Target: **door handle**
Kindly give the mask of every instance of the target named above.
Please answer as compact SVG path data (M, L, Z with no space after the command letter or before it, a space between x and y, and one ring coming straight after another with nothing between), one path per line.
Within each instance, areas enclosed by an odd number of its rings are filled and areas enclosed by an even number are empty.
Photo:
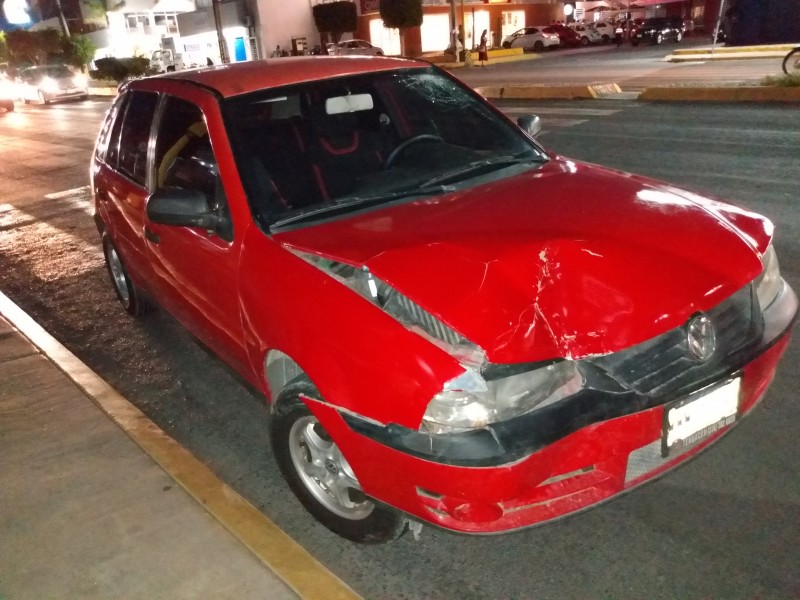
M155 244L158 244L160 241L160 236L152 231L148 226L145 226L144 231L144 235L146 239Z

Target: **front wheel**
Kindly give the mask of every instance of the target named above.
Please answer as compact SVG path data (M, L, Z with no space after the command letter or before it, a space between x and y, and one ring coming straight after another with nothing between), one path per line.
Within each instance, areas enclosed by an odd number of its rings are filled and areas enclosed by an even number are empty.
M540 52L544 47L544 45L542 41L536 40L533 47L535 51Z
M107 235L103 241L103 247L106 264L115 292L120 302L128 313L134 316L140 316L150 311L151 307L147 301L143 298L138 288L133 284L121 259L115 247Z
M791 75L796 75L800 74L800 47L798 47L788 53L784 59L782 66L784 73Z
M50 102L49 98L46 95L42 90L38 90L38 98L41 104L49 104Z
M365 494L347 460L331 437L301 400L301 396L319 398L319 393L309 381L289 385L280 395L270 419L270 440L277 463L291 490L309 513L328 529L340 536L357 543L384 543L401 537L407 526L407 519L397 511L379 504Z
M678 32L675 39L675 43L680 43L682 40L683 36L682 32Z

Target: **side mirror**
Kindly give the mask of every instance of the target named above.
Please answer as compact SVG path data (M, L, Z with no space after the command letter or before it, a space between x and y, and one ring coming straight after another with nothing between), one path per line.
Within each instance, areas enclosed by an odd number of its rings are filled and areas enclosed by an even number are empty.
M216 230L220 225L220 219L209 207L207 197L199 190L178 189L158 190L151 195L147 203L147 216L152 222L167 225L203 228L207 230Z
M520 128L531 137L535 137L542 130L541 119L536 115L531 114L518 117L517 123Z

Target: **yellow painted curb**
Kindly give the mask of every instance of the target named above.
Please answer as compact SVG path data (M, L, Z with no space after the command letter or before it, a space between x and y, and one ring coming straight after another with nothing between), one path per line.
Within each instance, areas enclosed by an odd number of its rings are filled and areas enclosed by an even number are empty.
M213 472L167 434L54 338L11 300L0 291L0 313L47 358L68 377L113 421L200 504L288 586L302 598L308 600L361 600L361 597L241 496L216 476Z
M727 102L738 101L761 102L800 102L800 87L756 86L744 86L740 87L711 87L707 88L695 87L673 87L647 88L639 96L639 100L652 101L710 101Z
M474 88L476 92L489 99L592 99L615 93L619 93L622 89L615 83L557 86L548 85L538 86L486 86Z
M718 46L713 49L709 48L696 48L678 49L674 50L672 54L676 55L715 54L734 54L758 52L782 52L787 53L795 47L800 44L800 42L797 44L778 44L757 46L735 47L724 47Z

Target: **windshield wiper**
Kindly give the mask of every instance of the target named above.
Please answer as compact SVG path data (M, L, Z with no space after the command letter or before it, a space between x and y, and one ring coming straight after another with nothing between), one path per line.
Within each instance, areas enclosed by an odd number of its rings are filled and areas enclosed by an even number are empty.
M537 157L526 154L525 156L513 155L509 155L486 159L477 160L444 173L422 182L419 186L422 189L464 179L468 176L476 175L484 171L488 172L494 170L517 164L521 164L535 162L542 162Z
M345 213L355 207L362 207L381 204L390 201L407 197L416 196L434 195L453 191L452 188L442 185L433 185L422 187L415 187L373 196L356 196L346 197L340 200L336 200L332 203L321 205L301 213L286 217L271 224L270 228L278 228L308 220L313 220L324 214L340 212Z

